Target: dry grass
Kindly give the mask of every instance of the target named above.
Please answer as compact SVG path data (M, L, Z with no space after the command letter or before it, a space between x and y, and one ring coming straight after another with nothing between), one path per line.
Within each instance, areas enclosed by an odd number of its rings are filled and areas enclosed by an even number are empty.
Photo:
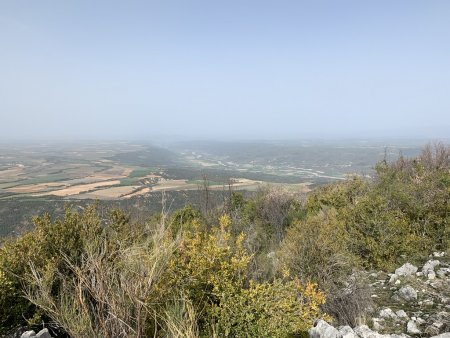
M83 184L71 186L60 190L55 190L43 193L34 195L34 196L38 196L51 195L63 197L76 195L103 187L111 186L115 185L120 184L120 180L113 180L111 181L105 181L87 184Z
M25 170L25 168L21 166L16 166L4 170L0 170L0 179L14 179L18 177L16 176L23 174Z
M120 186L118 187L114 187L103 189L101 189L90 192L81 195L74 196L75 198L106 199L118 199L128 195L132 193L141 186Z
M10 188L6 189L5 190L9 192L20 193L37 193L46 191L54 189L62 188L66 187L66 184L61 182L54 182L50 183L46 183L27 185L23 185Z
M154 321L156 326L164 324L167 329L166 337L184 337L191 338L198 337L197 318L192 305L189 301L182 297L166 308L165 315L161 317L160 308L153 308L144 300L155 291L155 287L178 243L177 239L168 240L163 220L159 227L153 230L150 235L130 246L123 247L119 246L112 250L106 236L97 235L85 244L80 262L76 262L63 255L64 269L68 269L71 273L63 272L50 264L45 271L39 270L30 264L31 272L28 277L26 295L28 299L42 309L61 327L74 338L126 337L135 338L148 337L148 323ZM59 297L54 294L55 280L60 284Z
M133 169L120 166L115 166L115 167L96 173L91 176L99 179L106 180L111 179L115 179L128 177L128 176L132 171Z

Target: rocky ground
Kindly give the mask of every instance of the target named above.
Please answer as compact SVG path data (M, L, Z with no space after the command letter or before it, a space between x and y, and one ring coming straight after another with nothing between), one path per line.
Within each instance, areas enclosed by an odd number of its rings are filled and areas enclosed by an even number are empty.
M21 338L52 338L52 337L49 332L48 329L45 328L41 330L36 334L36 332L32 330L27 331L23 333L20 337Z
M368 276L372 289L372 298L375 305L371 312L372 316L366 324L353 328L346 326L336 328L322 320L317 321L314 326L309 332L311 338L359 338L420 337L429 337L450 338L450 258L448 254L435 252L419 267L408 262L391 273L381 272L373 272Z
M372 292L372 297L374 305L367 323L353 328L346 326L335 327L322 320L318 320L309 331L310 338L396 338L419 337L450 338L450 258L449 254L436 252L429 256L429 261L423 262L419 267L408 262L390 273L380 272L367 273ZM22 338L52 338L47 328L36 333L30 330L16 336Z

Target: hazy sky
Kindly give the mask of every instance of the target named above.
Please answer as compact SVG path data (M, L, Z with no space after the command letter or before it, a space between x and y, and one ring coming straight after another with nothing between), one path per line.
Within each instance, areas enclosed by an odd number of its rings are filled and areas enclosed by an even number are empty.
M249 138L277 138L387 136L450 137L450 1L420 0L390 1L299 1L230 0L226 1L134 1L0 0L0 95L1 139L60 138L152 138L162 135L183 135L195 138L222 137Z

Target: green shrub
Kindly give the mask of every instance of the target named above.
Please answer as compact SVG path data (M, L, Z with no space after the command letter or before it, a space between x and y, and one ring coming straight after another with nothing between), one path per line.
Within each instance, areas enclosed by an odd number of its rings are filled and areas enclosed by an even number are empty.
M299 336L310 328L314 319L322 316L319 308L325 301L324 295L316 290L315 284L308 284L305 288L298 280L284 281L280 279L276 279L272 282L255 283L251 281L247 288L232 288L224 291L220 298L220 302L212 308L212 313L215 320L215 330L220 333L219 336L228 337L288 337Z
M330 282L335 283L343 282L344 278L351 274L353 268L358 266L358 259L349 251L349 247L351 239L345 228L345 224L339 216L335 209L325 209L317 214L296 222L288 229L286 237L284 241L281 245L279 254L282 261L294 275L299 277L304 280L311 280L317 282L322 287L328 287Z
M292 221L279 253L281 259L296 276L318 282L320 287L327 291L329 301L324 308L343 324L356 323L356 317L363 313L370 304L370 292L359 284L351 282L353 270L361 266L368 268L391 270L406 260L415 260L436 250L449 250L450 241L450 148L437 144L434 148L427 146L419 157L412 159L401 157L393 163L383 161L377 164L375 177L371 181L356 177L322 187L310 193L304 208L305 215L300 214Z
M302 284L295 280L286 280L276 279L272 282L255 282L247 279L247 272L251 257L243 246L244 238L243 234L234 239L230 233L231 221L228 216L222 216L218 226L212 228L211 232L199 232L200 225L195 222L190 231L183 236L179 249L172 258L163 286L169 289L176 287L189 297L198 314L202 314L199 320L201 331L205 337L217 335L221 337L260 337L264 335L274 337L286 337L305 330L312 324L313 320L321 315L319 307L325 300L324 295L316 289L314 285L308 283Z
M339 210L349 205L356 204L359 198L369 191L371 187L368 181L356 176L340 182L326 185L311 192L308 196L305 208L307 213L313 215L319 212L324 208L334 208Z
M351 205L341 210L341 216L345 222L346 226L346 230L352 239L349 243L350 250L356 255L361 258L365 266L372 268L381 268L389 271L395 267L403 257L414 257L420 253L418 244L422 242L421 238L415 235L411 228L409 220L403 211L397 208L391 208L390 201L381 195L370 193L359 199L357 205Z
M152 336L159 337L259 337L263 331L275 337L284 337L306 329L320 313L319 307L325 296L312 285L285 278L269 282L257 283L248 279L248 267L252 258L243 245L245 239L243 235L234 237L231 232L231 219L222 215L218 224L207 231L194 211L185 209L174 215L172 221L183 225L177 235L165 228L163 220L152 227L132 223L126 215L117 210L110 211L108 219L103 219L94 206L79 213L67 209L64 219L53 221L46 215L35 219L35 230L5 245L0 254L0 301L3 309L9 309L10 314L2 321L3 329L23 323L23 316L29 320L50 319L72 337L94 338L126 335L128 337Z
M0 329L4 332L17 326L25 324L30 321L35 321L41 312L36 312L36 307L24 297L24 277L29 271L31 265L40 269L50 264L57 266L61 264L62 254L74 260L80 259L82 243L89 239L89 234L100 230L100 223L95 213L95 207L90 207L81 214L74 213L67 207L64 220L51 221L49 215L34 218L35 230L16 239L7 241L0 250L0 271L2 275L0 283L0 308L5 310L5 314L1 316L2 320ZM56 283L51 287L57 287Z
M314 217L323 210L331 207L336 209L339 222L345 225L345 230L352 240L348 244L348 250L360 258L365 266L374 268L391 269L406 257L414 259L422 255L426 255L434 250L447 250L450 244L450 148L439 144L434 147L427 146L419 157L412 159L401 157L393 163L382 161L376 165L376 176L371 182L356 177L346 181L324 186L309 194L306 205L307 218Z
M377 193L386 197L389 201L391 209L396 208L405 214L408 220L411 232L415 235L427 239L421 243L420 251L429 252L433 250L446 250L450 245L450 147L437 143L433 148L429 144L417 158L409 159L402 157L392 163L380 162L376 167L377 174L374 189Z
M108 250L113 252L122 246L130 245L130 229L131 223L126 215L117 210L110 210L108 219L102 219L95 205L93 205L80 212L74 212L67 206L64 218L52 221L47 214L33 219L35 226L34 230L18 238L7 241L0 250L0 270L2 274L2 279L0 287L0 308L5 309L5 315L1 317L3 321L0 330L5 331L18 326L37 321L42 313L34 304L25 298L25 293L30 285L30 274L32 269L42 275L50 275L47 286L52 296L57 296L60 289L65 286L63 279L56 276L65 276L68 280L74 276L74 267L79 266L85 257L86 248L93 243L95 238L104 238L104 245L108 244ZM136 238L142 235L142 231L134 227ZM42 320L49 320L43 316Z

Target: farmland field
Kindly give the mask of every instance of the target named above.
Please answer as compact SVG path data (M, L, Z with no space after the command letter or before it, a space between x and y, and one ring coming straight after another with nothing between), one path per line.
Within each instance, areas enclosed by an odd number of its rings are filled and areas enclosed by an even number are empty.
M349 142L345 143L319 142L192 142L174 143L157 146L144 143L122 142L110 143L106 142L66 144L0 144L0 228L17 228L12 222L28 224L24 219L17 220L11 216L11 208L30 206L30 211L21 213L25 217L38 213L53 204L62 205L71 201L86 202L97 200L116 202L123 206L148 200L153 200L164 192L172 192L172 196L179 196L187 203L195 203L199 199L198 195L205 187L218 197L231 189L252 193L268 185L276 186L299 192L306 192L322 184L344 179L349 175L371 176L376 162L384 158L393 159L401 153L410 156L417 154L423 144L418 142Z
M253 190L266 183L307 187L342 179L351 174L370 176L375 162L385 157L396 157L400 152L408 156L418 153L420 145L375 143L359 142L334 144L322 142L246 142L237 143L203 142L188 142L172 144L161 147L140 143L123 142L121 143L99 143L16 145L0 145L0 199L43 197L59 197L67 199L118 199L165 190L194 190L202 186L205 179L211 189L222 189L232 183L234 188Z

